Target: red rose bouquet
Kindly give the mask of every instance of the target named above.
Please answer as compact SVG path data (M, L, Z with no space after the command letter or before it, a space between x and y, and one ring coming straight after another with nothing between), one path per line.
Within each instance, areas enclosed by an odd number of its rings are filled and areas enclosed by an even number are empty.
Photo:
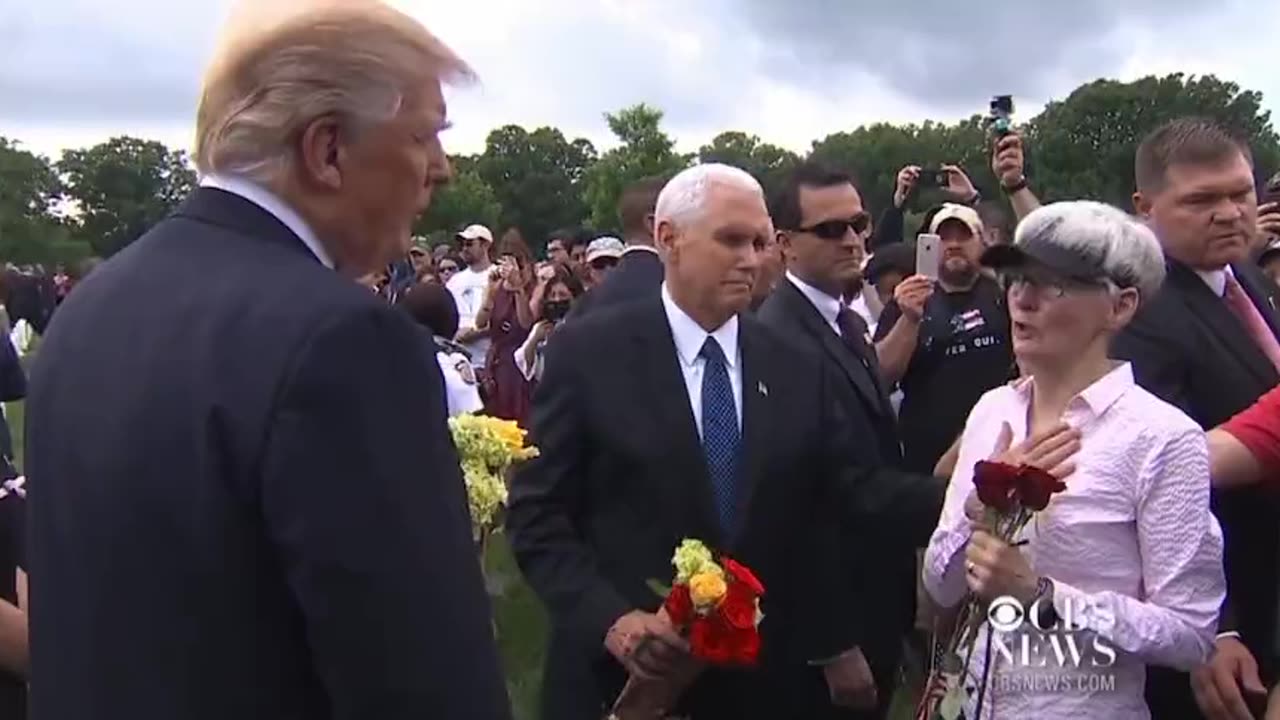
M1029 465L1015 466L997 462L981 461L974 466L973 483L978 497L984 507L985 524L996 537L1011 544L1038 512L1046 508L1053 495L1066 489L1066 485L1051 473ZM979 631L986 620L986 603L970 592L961 605L954 629L945 643L934 641L935 653L926 691L916 714L917 720L953 720L958 717L965 698L962 678L967 669ZM962 661L960 655L962 648L966 652Z
M759 624L763 617L759 606L765 588L751 570L730 558L721 556L718 563L712 552L700 541L685 539L675 552L672 562L676 570L675 581L666 596L660 611L680 634L688 639L692 657L703 664L723 666L753 666L757 663L760 647ZM651 720L664 717L701 668L694 665L676 681L659 683L630 678L608 716L608 720Z

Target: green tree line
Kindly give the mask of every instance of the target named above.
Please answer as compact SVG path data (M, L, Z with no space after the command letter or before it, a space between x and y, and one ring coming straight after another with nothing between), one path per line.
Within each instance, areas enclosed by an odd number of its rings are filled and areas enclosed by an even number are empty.
M748 169L770 191L803 156L742 131L725 131L693 153L678 153L674 139L662 128L663 111L641 103L604 116L618 144L602 154L586 138L569 139L557 128L508 125L491 131L480 154L451 156L455 179L438 193L415 231L440 239L475 221L499 230L515 226L537 248L558 228L590 227L603 231L617 230L616 200L627 184L644 177L668 174L698 162L722 162ZM173 209L196 181L185 153L153 141L121 136L90 148L65 151L57 162L24 150L17 141L0 137L0 259L18 262L65 262L91 255L106 257L122 248ZM1280 169L1280 142L1260 94L1215 77L1175 74L1127 82L1099 80L1083 85L1019 125L1028 150L1028 172L1034 189L1043 199L1094 198L1128 209L1133 185L1133 154L1142 136L1166 120L1187 114L1213 117L1250 141L1259 181ZM997 195L989 161L991 138L981 115L952 123L870 124L815 140L806 156L854 173L870 210L877 214L889 203L895 174L905 165L959 164L989 198Z

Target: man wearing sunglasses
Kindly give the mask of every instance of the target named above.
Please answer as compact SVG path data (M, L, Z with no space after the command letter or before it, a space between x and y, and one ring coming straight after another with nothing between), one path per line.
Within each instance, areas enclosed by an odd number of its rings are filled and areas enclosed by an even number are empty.
M979 261L985 247L983 226L976 211L966 206L945 203L933 216L928 231L940 236L937 279L916 274L900 283L894 290L894 297L884 308L874 337L883 374L888 383L899 383L904 394L899 417L906 469L929 473L960 432L972 407L985 392L1009 380L1013 366L1008 315L1002 292L995 280L981 272Z
M865 321L841 299L849 287L860 280L869 218L850 176L808 162L795 170L770 201L770 211L787 270L756 316L765 324L819 353L831 378L830 392L859 441L859 449L877 477L891 477L890 482L897 487L939 485L939 481L924 475L909 475L900 469L902 458L896 421ZM916 580L915 547L923 547L932 528L925 525L902 532L887 531L881 523L861 520L846 521L842 536L855 561L847 576L853 583L857 606L849 611L877 621L859 630L856 647L845 654L853 670L851 676L855 710L824 716L844 720L879 720L886 715L896 684L904 639L913 627Z

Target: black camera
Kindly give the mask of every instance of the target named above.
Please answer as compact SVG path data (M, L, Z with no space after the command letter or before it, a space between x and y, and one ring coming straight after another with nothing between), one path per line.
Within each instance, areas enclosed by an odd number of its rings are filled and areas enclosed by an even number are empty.
M916 188L943 188L949 186L949 176L948 171L936 168L923 168L919 174L916 183Z
M1012 116L1014 112L1014 104L1011 95L999 95L993 97L990 103L990 111L987 120L987 125L992 128L997 135L1002 136L1009 134L1012 130Z

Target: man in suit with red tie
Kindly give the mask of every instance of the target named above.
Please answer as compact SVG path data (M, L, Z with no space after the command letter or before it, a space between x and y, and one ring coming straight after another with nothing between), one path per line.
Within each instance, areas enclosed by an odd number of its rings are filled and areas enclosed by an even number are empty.
M1132 362L1137 380L1147 389L1179 407L1208 430L1246 408L1280 380L1280 317L1276 315L1272 286L1248 260L1249 246L1256 230L1257 204L1250 151L1245 143L1211 121L1187 118L1172 121L1151 132L1136 152L1134 206L1158 234L1169 268L1162 291L1144 307L1115 343L1114 355ZM1228 588L1216 650L1210 662L1188 677L1170 670L1149 670L1147 700L1154 718L1250 718L1249 706L1265 698L1264 684L1276 670L1273 642L1276 630L1277 570L1280 566L1280 534L1276 531L1278 505L1274 495L1255 487L1215 490L1214 507L1224 529Z
M940 506L940 482L892 483L874 472L831 395L819 360L746 315L763 249L773 232L759 183L739 169L713 164L687 169L669 182L657 199L655 233L666 267L661 292L646 300L604 309L566 327L548 349L545 374L534 399L531 432L543 454L522 469L512 483L508 524L513 549L526 578L550 610L554 626L545 670L543 716L560 720L600 720L630 673L667 679L682 666L687 651L666 620L654 614L660 602L646 581L670 579L672 551L685 537L700 539L754 568L765 585L761 667L753 672L706 668L685 692L676 713L700 720L812 718L833 704L853 703L853 647L858 625L881 620L855 612L845 567L848 550L837 539L836 525L855 514L881 517L892 511L899 522L931 526Z

